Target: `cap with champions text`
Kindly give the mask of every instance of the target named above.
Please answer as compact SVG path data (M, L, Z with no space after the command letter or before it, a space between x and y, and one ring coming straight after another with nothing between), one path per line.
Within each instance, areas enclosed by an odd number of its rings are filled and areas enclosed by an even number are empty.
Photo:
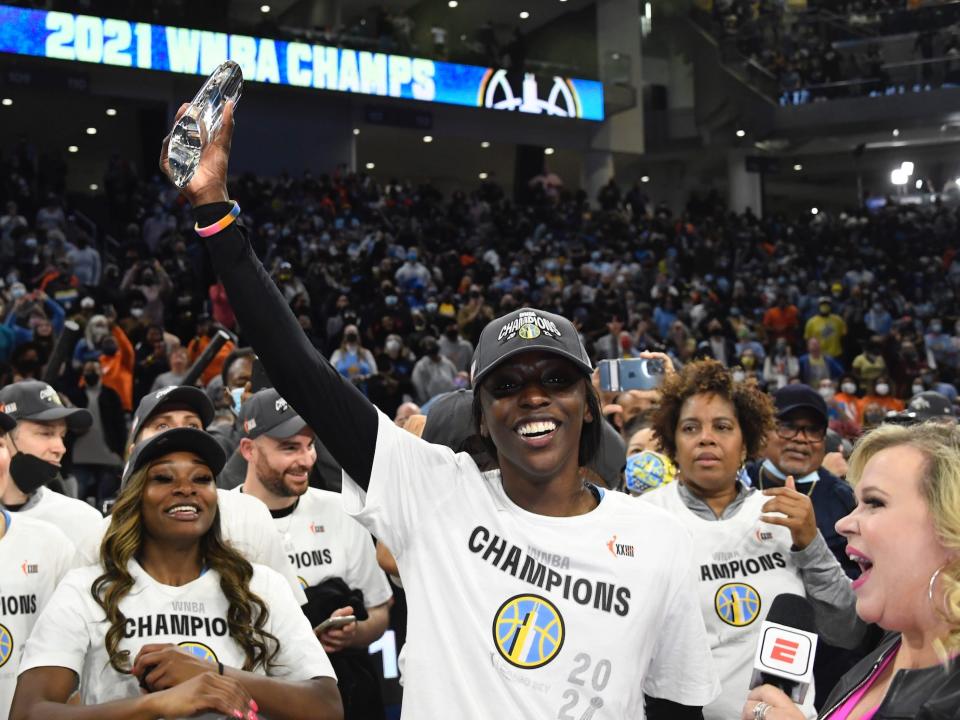
M590 374L593 370L586 350L573 324L562 316L532 308L522 308L492 321L485 326L478 341L471 367L471 382L476 388L485 376L504 361L518 354L530 351L543 351L564 357L586 374Z
M265 435L275 439L289 438L299 433L306 427L306 423L274 388L267 388L252 395L242 404L240 416L245 436L252 439Z
M84 431L92 425L93 418L88 409L64 406L62 401L55 389L45 382L34 380L11 383L0 390L0 410L17 422L24 420L36 422L50 422L64 419L70 431Z
M219 474L227 460L223 449L215 437L203 430L187 427L166 430L139 443L134 447L122 474L121 487L125 486L133 474L150 462L174 452L190 452L200 457L215 476Z
M175 386L171 385L145 395L141 401L134 415L131 427L131 436L135 437L142 427L162 406L175 404L183 406L195 412L201 420L201 424L205 428L212 422L215 414L214 406L204 391L198 388L190 386Z

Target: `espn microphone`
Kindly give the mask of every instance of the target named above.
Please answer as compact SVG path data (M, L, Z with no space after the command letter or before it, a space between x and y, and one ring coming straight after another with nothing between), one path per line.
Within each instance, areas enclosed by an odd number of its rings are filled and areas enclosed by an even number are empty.
M815 631L813 608L807 599L801 595L783 593L775 597L760 630L760 639L755 657L753 674L750 685L751 689L763 684L770 684L780 689L798 704L802 704L813 679L813 666L818 637Z

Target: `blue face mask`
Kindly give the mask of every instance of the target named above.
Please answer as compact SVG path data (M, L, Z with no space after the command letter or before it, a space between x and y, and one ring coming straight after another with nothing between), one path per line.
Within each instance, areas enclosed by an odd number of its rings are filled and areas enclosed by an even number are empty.
M239 416L240 414L242 402L242 397L244 389L242 388L236 388L231 390L230 393L233 403L233 410L235 414Z

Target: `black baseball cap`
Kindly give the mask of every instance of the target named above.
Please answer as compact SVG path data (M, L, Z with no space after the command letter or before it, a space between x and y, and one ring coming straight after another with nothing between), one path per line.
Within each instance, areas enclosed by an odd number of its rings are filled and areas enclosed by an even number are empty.
M92 425L93 417L87 409L64 406L59 394L47 383L35 380L28 380L7 385L0 392L0 411L8 415L16 422L24 420L39 422L49 422L64 419L70 431L84 431Z
M163 431L136 445L131 453L122 475L121 486L125 485L133 474L150 462L173 452L192 452L201 458L215 476L219 474L227 460L223 449L215 437L203 430L187 427L181 427Z
M252 395L242 405L240 415L245 436L252 439L265 435L277 439L289 438L298 433L306 427L306 423L274 388L267 388Z
M438 396L431 402L429 408L421 437L425 441L446 446L457 452L463 451L467 440L478 434L474 421L472 411L474 392L468 389L458 389Z
M7 432L13 429L16 425L16 420L11 416L3 412L0 412L0 430Z
M477 387L486 375L503 362L515 355L530 351L542 351L562 356L587 375L593 371L587 352L573 324L564 317L538 309L522 308L494 320L485 326L478 341L471 366L471 380L473 387Z
M786 385L775 392L773 398L777 417L780 418L797 409L808 409L814 411L822 420L824 425L829 425L829 417L826 403L822 396L816 390L805 384L796 383Z
M913 395L904 411L899 414L902 420L919 423L931 420L954 419L956 415L952 402L944 395L934 391L926 391Z
M134 415L131 427L131 437L135 437L144 424L165 405L176 403L185 406L196 413L200 417L203 427L207 427L213 420L215 412L213 404L203 390L190 386L167 386L144 396L139 405Z

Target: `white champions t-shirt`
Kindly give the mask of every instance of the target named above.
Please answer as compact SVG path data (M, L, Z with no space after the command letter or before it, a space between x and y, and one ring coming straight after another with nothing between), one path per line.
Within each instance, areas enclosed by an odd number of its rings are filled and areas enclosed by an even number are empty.
M175 587L159 584L135 561L130 561L128 567L135 584L119 606L126 619L127 630L119 649L129 651L131 664L142 646L151 643L174 643L204 659L236 668L244 666L243 649L229 636L227 621L228 602L220 588L220 575L212 569L186 585ZM68 573L41 614L27 643L21 663L20 673L35 667L50 666L69 668L79 675L82 704L97 704L138 696L141 691L136 677L119 673L109 664L105 641L109 624L91 592L92 583L103 572L99 565L72 570ZM273 667L266 674L291 680L304 680L316 677L336 677L328 658L281 576L270 568L256 564L249 588L263 600L270 613L264 628L278 639L280 650ZM204 718L220 717L213 714L203 714ZM264 674L263 667L254 670Z
M385 575L377 564L375 547L368 531L343 510L340 494L309 487L307 492L301 496L293 512L286 516L273 519L289 561L301 587L313 587L331 578L342 578L348 587L363 590L365 607L373 607L387 602L392 596L392 591Z
M644 694L698 707L712 701L719 689L690 572L691 546L687 532L667 513L618 493L606 493L596 510L580 516L559 518L528 513L507 499L497 472L481 474L469 455L425 442L400 429L381 413L369 491L365 493L344 473L343 500L348 511L388 546L396 557L409 601L403 718L530 718L643 720Z
M678 482L641 495L642 500L662 507L679 519L689 530L694 542L693 560L688 570L696 581L698 597L722 685L721 695L703 711L705 720L725 720L739 718L748 695L760 627L774 598L781 593L806 595L800 572L791 557L792 538L789 529L760 521L761 508L769 498L754 490L733 518L713 521L701 518L687 508L679 494ZM808 690L802 710L809 719L817 717L813 704L815 689L812 685Z
M8 520L6 532L0 540L0 718L7 718L15 689L19 666L25 643L38 617L59 583L71 566L75 552L72 544L64 533L47 523L15 513L3 513Z
M295 574L290 567L279 536L274 527L272 517L264 504L255 498L218 488L217 495L222 537L250 562L265 565L282 574L292 589L297 603L301 605L307 601ZM101 518L93 531L79 536L76 567L98 564L101 541L110 523L110 517Z
M49 523L55 526L76 544L78 540L87 536L103 520L100 512L84 501L62 495L45 487L40 487L35 494L36 498L31 501L21 510L13 514L17 516L24 516Z

